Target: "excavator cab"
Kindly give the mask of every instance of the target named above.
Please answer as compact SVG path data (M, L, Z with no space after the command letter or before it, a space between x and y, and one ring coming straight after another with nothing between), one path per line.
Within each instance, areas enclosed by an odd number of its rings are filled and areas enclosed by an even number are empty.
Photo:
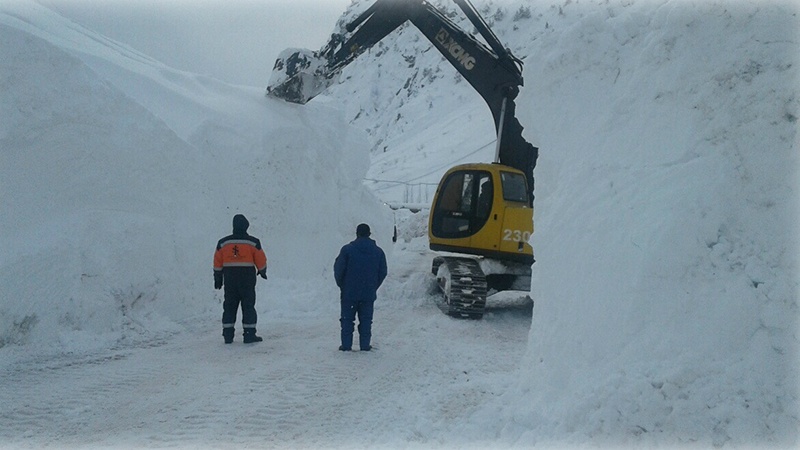
M518 291L530 291L531 265L534 261L533 250L528 242L533 232L533 210L530 204L525 173L507 165L478 163L455 166L446 172L438 186L429 217L429 247L436 251L452 253L435 257L432 264L432 272L444 296L445 302L442 308L450 316L478 319L483 316L487 297L494 292L513 290Z
M527 185L525 176L520 170L498 164L466 164L451 168L444 176L438 186L429 218L429 242L432 250L476 255L529 264L533 263L533 250L528 241L533 231L533 209L529 206Z

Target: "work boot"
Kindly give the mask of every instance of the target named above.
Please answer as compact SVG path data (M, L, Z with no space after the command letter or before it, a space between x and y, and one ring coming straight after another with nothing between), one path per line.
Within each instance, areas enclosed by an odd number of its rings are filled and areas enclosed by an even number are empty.
M223 328L222 336L223 334L225 344L230 344L233 342L235 329L231 328Z
M243 335L243 341L245 344L250 343L254 343L263 341L263 338L254 334L257 332L253 329L251 330L245 330L244 334Z

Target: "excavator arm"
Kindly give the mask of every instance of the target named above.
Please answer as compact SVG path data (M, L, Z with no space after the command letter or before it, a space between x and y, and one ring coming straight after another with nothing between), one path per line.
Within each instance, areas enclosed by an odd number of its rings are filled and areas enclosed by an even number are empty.
M346 34L334 34L326 46L317 52L293 49L285 50L276 62L266 95L296 103L304 104L336 82L341 70L361 54L408 21L416 27L485 100L492 113L497 132L496 162L519 169L527 176L531 203L533 199L533 171L539 151L522 137L523 128L516 118L514 100L523 84L522 62L503 46L468 0L454 0L485 40L488 46L463 30L432 5L423 0L378 0L346 27Z

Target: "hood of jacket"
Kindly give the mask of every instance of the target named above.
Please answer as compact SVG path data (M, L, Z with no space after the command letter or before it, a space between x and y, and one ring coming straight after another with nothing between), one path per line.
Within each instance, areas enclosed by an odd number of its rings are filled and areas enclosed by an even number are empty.
M233 223L232 221L233 229L233 234L246 234L249 226L249 222L244 215L238 214L233 217Z

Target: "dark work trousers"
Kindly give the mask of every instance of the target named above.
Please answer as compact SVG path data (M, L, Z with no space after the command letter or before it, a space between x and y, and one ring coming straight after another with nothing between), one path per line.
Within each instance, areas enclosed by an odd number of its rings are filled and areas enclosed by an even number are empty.
M357 315L358 317L358 327L360 348L365 349L370 347L371 335L371 327L373 318L374 304L374 300L356 301L350 301L341 299L341 315L340 319L341 327L341 340L343 349L351 349L352 345L354 330L354 322Z
M224 296L222 321L223 327L223 332L230 330L229 333L233 334L237 318L237 314L240 304L242 312L242 325L245 333L254 333L257 321L257 315L255 307L256 298L255 287L256 281L254 271L250 277L237 277L236 282L232 282L226 274L224 285Z

